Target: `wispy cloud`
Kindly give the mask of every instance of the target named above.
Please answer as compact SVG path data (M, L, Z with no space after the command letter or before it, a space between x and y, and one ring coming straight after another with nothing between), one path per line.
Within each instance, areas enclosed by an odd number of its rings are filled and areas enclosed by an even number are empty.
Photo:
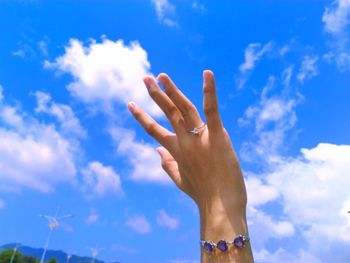
M335 0L330 7L327 7L322 17L322 20L324 24L324 29L332 38L330 42L331 47L331 51L326 55L327 58L335 61L341 71L350 69L350 50L349 37L350 7L350 0Z
M275 87L277 85L275 77L271 77L261 93L259 102L255 105L249 106L245 112L243 117L238 120L238 122L241 127L245 127L253 125L254 129L254 137L253 141L244 143L241 153L242 158L243 158L247 161L257 158L255 157L261 158L266 161L277 161L279 158L280 150L284 143L287 132L293 128L297 120L295 112L296 100L288 97L284 94L275 94L271 92Z
M116 144L117 152L121 155L127 157L132 167L130 178L135 181L154 182L164 184L168 184L172 182L169 177L163 170L160 165L160 160L159 156L155 150L156 146L143 142L139 142L135 139L135 135L133 131L121 128L115 127L110 130L110 134Z
M318 56L311 56L307 55L303 57L302 63L299 72L297 76L297 79L302 83L306 80L310 79L318 75L318 69L317 64L318 60Z
M332 34L337 35L342 34L346 28L349 24L350 14L350 1L348 0L335 0L332 4L332 6L326 8L324 13L322 19L325 25L325 31L326 31Z
M169 229L173 230L178 228L179 224L180 223L178 218L170 216L165 210L160 210L158 211L157 220L157 224L163 227L169 228Z
M244 55L245 61L239 66L239 70L240 74L237 79L237 85L238 89L242 89L247 81L251 72L253 71L256 65L256 64L262 57L264 55L271 50L272 46L272 42L268 42L268 43L262 46L260 43L253 43L249 44L245 50Z
M151 0L153 5L154 5L159 21L164 24L168 26L175 26L177 25L176 21L172 18L175 14L175 6L168 0Z
M93 224L97 223L99 219L99 215L96 210L95 208L91 208L90 210L90 214L87 216L86 220L85 220L87 224Z
M145 216L141 215L137 215L129 218L125 224L136 232L140 234L149 234L152 230L151 225L148 221Z
M83 178L83 189L88 197L102 197L109 194L114 194L119 196L123 195L123 193L121 185L121 181L119 176L112 167L103 165L103 164L97 161L89 163L87 167L82 170Z
M201 13L205 13L207 10L206 6L202 3L201 3L198 1L193 1L192 6L193 9L200 12Z
M59 121L61 128L62 132L69 135L75 135L82 138L86 137L87 133L85 129L83 129L79 120L75 115L72 109L69 105L53 102L51 96L48 94L40 91L36 91L35 95L37 102L37 106L34 112L40 113L44 113L50 115L54 117Z

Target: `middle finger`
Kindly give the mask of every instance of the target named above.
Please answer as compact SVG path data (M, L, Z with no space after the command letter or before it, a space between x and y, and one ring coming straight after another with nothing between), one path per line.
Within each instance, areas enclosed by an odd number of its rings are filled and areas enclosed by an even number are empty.
M148 90L148 92L151 97L162 110L164 112L170 123L177 135L179 135L184 134L185 130L184 125L184 120L179 110L176 106L170 99L159 87L155 81L152 77L148 76L144 78L144 82Z
M168 96L170 98L180 111L184 119L186 128L191 129L195 127L199 127L203 122L196 108L191 102L176 86L167 74L161 73L157 78L164 88L166 93Z

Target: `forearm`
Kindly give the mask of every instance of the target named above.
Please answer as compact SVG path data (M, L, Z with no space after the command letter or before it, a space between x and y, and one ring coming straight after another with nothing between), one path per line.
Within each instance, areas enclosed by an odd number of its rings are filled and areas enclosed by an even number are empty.
M200 233L201 239L206 241L210 240L216 243L220 240L232 241L236 237L240 235L248 236L248 231L245 212L245 207L238 208L225 207L225 205L217 204L209 204L205 207L200 208ZM220 251L219 249L215 248L212 253L208 253L205 248L201 247L201 263L214 263L218 262L223 263L239 262L244 263L248 263L253 262L253 257L251 249L250 242L246 240L244 248L237 248L233 245L228 245L228 250L225 252Z

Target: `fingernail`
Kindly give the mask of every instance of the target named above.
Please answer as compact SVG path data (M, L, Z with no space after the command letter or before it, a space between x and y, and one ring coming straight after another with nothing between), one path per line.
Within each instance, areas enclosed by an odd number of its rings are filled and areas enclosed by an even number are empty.
M205 82L209 82L210 80L211 71L209 70L204 70L203 73L203 77Z
M206 84L208 82L208 78L206 72L208 70L204 70L203 73L203 80Z
M129 110L133 115L135 111L135 103L133 102L129 102L127 106Z
M162 77L162 76L166 78L168 77L166 73L160 73L157 77L156 79L159 81Z
M150 90L151 84L151 83L148 77L145 77L143 80L148 90L149 88Z
M161 147L158 147L155 149L160 156L162 156L162 152Z

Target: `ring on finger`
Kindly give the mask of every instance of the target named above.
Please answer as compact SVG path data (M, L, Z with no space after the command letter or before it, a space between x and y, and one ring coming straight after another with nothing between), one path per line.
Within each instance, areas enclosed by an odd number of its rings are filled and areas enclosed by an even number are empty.
M203 128L207 125L204 123L202 123L202 125L198 127L193 128L192 130L188 130L189 133L196 135L198 135L202 129Z

